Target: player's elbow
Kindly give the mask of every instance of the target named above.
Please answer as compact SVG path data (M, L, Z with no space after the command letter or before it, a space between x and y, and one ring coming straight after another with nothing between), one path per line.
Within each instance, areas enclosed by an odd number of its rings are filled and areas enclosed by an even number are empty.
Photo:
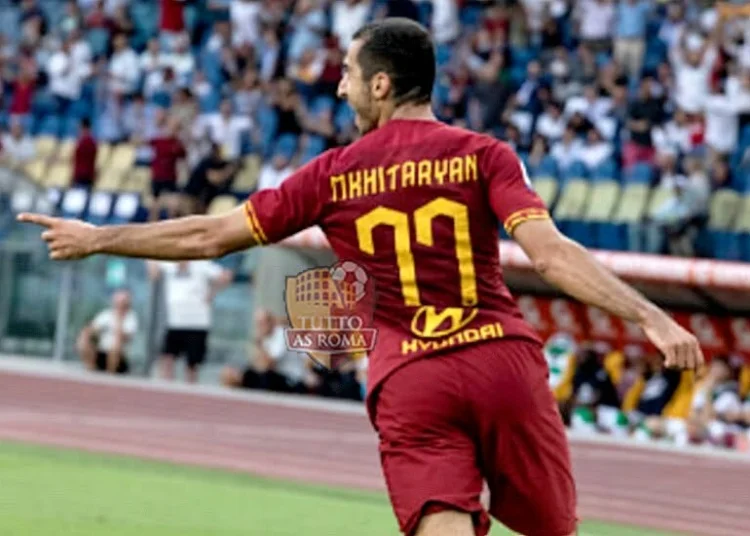
M575 260L577 250L581 247L575 242L561 236L559 239L555 240L541 248L538 251L531 259L534 270L542 277L546 279L554 279L554 275L560 271L569 268Z

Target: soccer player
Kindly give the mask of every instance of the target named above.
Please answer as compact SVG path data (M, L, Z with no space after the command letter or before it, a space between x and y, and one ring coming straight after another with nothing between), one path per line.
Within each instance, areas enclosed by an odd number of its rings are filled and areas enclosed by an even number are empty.
M255 192L240 209L221 216L196 216L153 224L95 227L86 223L28 214L19 219L46 227L42 235L53 259L75 259L98 253L158 259L195 259L216 257L261 244L274 243L313 225L321 226L338 258L356 262L375 278L377 290L374 323L378 331L376 347L369 355L367 409L380 441L381 462L391 501L402 532L410 536L467 536L488 534L490 514L518 533L528 536L566 536L576 533L576 494L563 424L547 382L548 372L537 336L524 321L503 281L496 234L499 222L521 246L543 278L573 297L639 324L671 367L695 368L704 361L696 339L653 304L607 271L583 247L560 234L533 188L520 161L508 145L493 138L437 122L429 105L435 77L434 49L428 31L410 20L386 19L359 29L347 53L339 93L354 108L361 138L347 147L332 149L305 165L277 188ZM489 512L485 512L479 499L484 480L491 491Z

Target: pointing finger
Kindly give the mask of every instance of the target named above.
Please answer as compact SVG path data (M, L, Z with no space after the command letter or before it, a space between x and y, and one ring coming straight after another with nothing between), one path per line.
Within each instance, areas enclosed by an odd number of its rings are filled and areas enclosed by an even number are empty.
M52 226L57 219L50 216L41 214L27 213L22 213L17 216L17 221L25 223L30 223L43 226L48 227Z

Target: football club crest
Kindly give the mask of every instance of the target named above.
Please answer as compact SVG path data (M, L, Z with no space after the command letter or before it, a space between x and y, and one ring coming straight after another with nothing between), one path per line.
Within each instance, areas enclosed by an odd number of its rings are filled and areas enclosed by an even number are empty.
M286 329L286 342L289 349L304 352L320 364L331 363L334 359L364 357L374 346L377 332L372 326L372 316L374 308L374 281L361 266L351 261L343 261L329 268L315 268L286 279L285 301L291 327Z

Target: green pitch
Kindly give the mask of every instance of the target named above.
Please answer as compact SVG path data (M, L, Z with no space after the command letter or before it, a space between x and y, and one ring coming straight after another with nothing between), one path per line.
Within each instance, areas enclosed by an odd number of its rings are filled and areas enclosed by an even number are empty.
M384 495L301 485L261 479L248 476L105 456L0 442L0 535L9 536L334 536L342 535L385 536L399 534L388 503ZM589 522L580 533L585 536L666 536L659 533L632 528ZM507 532L495 524L492 536L506 536Z

